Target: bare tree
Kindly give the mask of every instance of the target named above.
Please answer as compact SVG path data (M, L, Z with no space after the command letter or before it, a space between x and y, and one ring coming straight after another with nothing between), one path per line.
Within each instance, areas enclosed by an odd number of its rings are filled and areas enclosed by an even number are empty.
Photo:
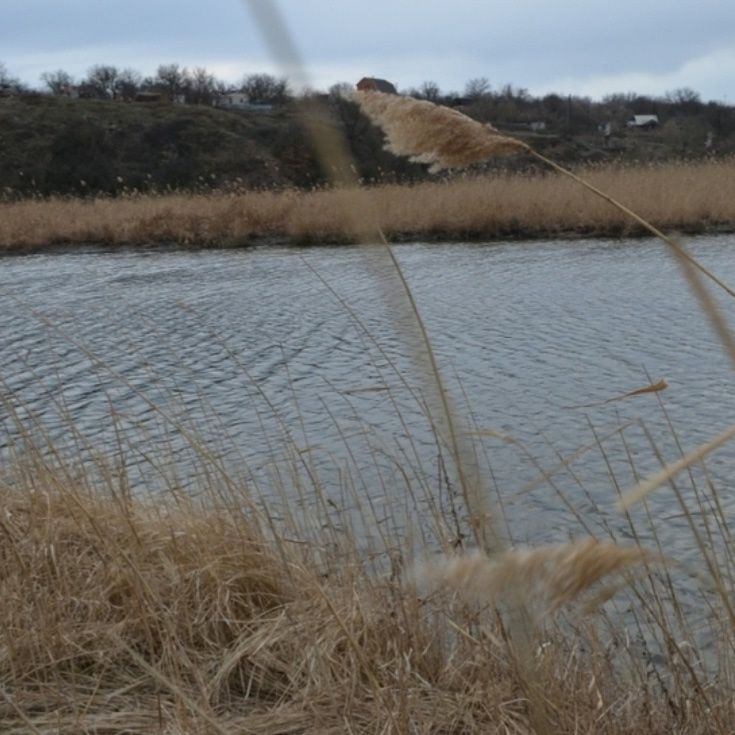
M418 96L423 99L433 102L438 101L441 96L441 91L439 85L433 81L425 81L420 85L418 92Z
M53 95L58 95L67 94L74 83L73 77L66 71L60 69L53 72L43 72L40 76L41 81L43 81Z
M506 83L501 90L501 95L508 100L523 101L530 101L531 96L526 88L520 87L515 87L510 83Z
M133 100L141 88L143 81L142 75L137 70L130 68L124 68L119 74L115 83L115 90L116 96L125 100Z
M212 104L216 93L218 83L214 75L208 72L205 68L197 67L192 70L188 76L188 98L191 103L196 104Z
M697 113L704 107L700 95L694 90L688 87L684 87L667 92L663 100L678 109L678 111L688 115Z
M17 92L21 90L22 86L18 79L14 77L11 77L4 64L5 63L0 62L0 94L7 94L13 92Z
M245 77L242 82L241 89L248 97L253 102L257 104L281 104L287 101L290 95L286 78L277 78L268 74L254 74Z
M91 67L88 71L87 77L84 84L87 95L101 99L114 99L116 82L119 75L119 72L116 66L103 64Z
M693 103L697 104L701 103L701 99L699 93L688 87L683 87L667 92L664 99L674 104L689 104Z
M188 73L185 67L180 67L178 63L159 65L156 76L156 84L164 91L168 94L171 99L175 96L185 92L188 84Z
M486 77L477 77L469 80L465 85L464 96L474 100L481 98L489 94L491 87L489 81Z
M346 97L355 90L354 84L347 82L339 82L329 86L328 92L330 99L342 99Z

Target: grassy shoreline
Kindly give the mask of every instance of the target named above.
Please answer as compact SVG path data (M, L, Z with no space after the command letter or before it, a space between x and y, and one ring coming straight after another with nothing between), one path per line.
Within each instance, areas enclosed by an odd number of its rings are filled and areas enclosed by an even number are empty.
M608 630L612 643L603 646L594 627L579 619L572 635L551 622L530 639L532 659L524 662L508 613L486 607L499 578L507 586L530 574L541 586L548 584L570 602L596 578L642 560L640 549L588 541L564 551L511 552L477 570L481 557L450 560L437 577L443 592L428 593L406 583L400 547L389 550L394 574L378 576L351 543L330 535L323 545L296 543L289 533L272 533L242 495L201 507L192 500L145 502L118 494L78 489L63 472L24 468L25 489L1 489L0 552L3 597L0 669L0 726L5 733L258 733L262 734L367 732L416 733L692 733L725 732L733 709L727 683L706 682L693 655L682 667L688 653L675 642L655 666L646 651L628 647L625 631Z
M349 213L368 209L390 240L476 240L627 236L643 235L643 230L603 201L556 175L508 175L491 178L468 178L409 186L387 185L357 190L346 190L173 193L154 196L131 193L118 198L25 200L0 204L0 251L19 252L52 246L92 244L120 245L170 243L187 246L244 246L269 242L301 244L350 242L354 226ZM735 159L636 167L590 168L583 171L585 178L625 204L634 205L639 214L661 229L691 233L735 231Z

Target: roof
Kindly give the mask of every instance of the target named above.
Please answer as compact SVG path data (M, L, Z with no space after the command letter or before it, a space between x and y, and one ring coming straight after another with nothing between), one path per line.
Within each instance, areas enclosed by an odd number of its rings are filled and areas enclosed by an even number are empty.
M659 122L658 115L634 115L630 121L632 124L637 125L658 124Z
M239 91L230 91L228 92L221 93L217 96L221 97L234 98L246 98L248 97L247 93Z
M395 94L397 93L395 86L390 82L384 79L367 77L363 77L357 84L358 89L364 86L381 92Z

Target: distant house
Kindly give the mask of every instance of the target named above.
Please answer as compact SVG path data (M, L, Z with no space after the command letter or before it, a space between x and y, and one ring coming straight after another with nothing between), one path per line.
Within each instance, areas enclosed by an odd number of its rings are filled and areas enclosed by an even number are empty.
M247 109L251 107L248 95L242 92L235 91L218 95L215 101L215 106L227 109Z
M451 107L460 107L469 106L474 100L469 97L452 97L450 104Z
M357 82L356 86L359 91L377 91L392 94L397 94L397 89L392 83L384 79L364 77L359 81Z
M546 130L547 126L545 121L533 121L529 123L529 129L534 132L542 132Z
M146 91L142 91L137 93L134 98L136 102L144 102L148 103L155 102L159 102L163 100L163 94L159 92Z
M79 87L75 85L71 84L64 84L60 90L60 95L73 99L79 99L80 95Z
M627 127L634 129L651 129L659 126L659 119L657 115L635 115L627 121Z

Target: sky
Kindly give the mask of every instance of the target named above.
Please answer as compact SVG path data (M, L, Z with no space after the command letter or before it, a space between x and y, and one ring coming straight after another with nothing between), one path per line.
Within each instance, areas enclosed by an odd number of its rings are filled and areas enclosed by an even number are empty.
M248 73L281 73L253 16L249 1L277 7L289 28L312 88L325 90L335 82L355 82L364 75L386 78L403 90L434 80L444 92L461 92L469 79L486 77L494 90L509 83L537 95L553 92L599 98L619 91L657 95L688 86L705 99L735 103L735 0L586 0L248 0L0 0L0 60L11 75L39 88L41 72L64 69L80 80L92 65L102 63L134 68L148 76L161 64L174 62L187 67L203 67L233 85Z

